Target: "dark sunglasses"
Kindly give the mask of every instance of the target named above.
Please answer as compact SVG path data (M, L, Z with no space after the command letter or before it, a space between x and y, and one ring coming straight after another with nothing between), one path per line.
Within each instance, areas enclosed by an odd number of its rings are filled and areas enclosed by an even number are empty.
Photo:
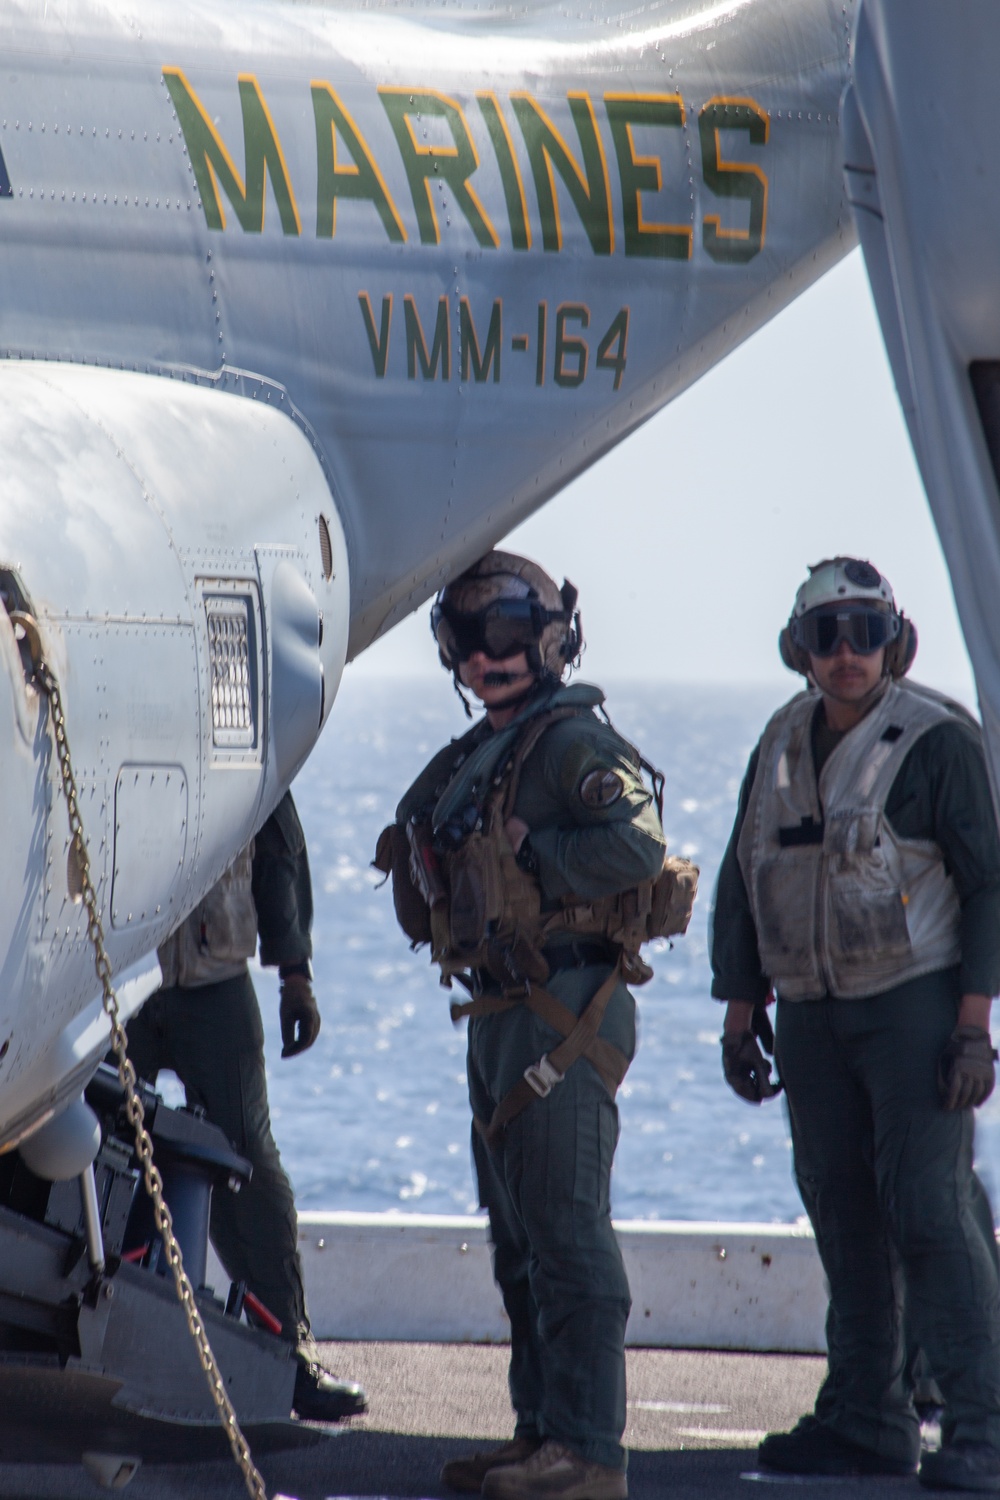
M484 609L471 614L459 613L438 602L432 607L431 627L443 656L449 662L467 661L475 652L481 652L493 660L501 660L525 650L538 642L546 626L554 621L568 621L571 617L567 611L552 611L531 600L502 599L492 603Z
M900 623L897 614L864 606L830 605L817 608L792 622L792 638L813 657L826 658L834 655L843 640L856 655L870 655L889 644L899 633Z

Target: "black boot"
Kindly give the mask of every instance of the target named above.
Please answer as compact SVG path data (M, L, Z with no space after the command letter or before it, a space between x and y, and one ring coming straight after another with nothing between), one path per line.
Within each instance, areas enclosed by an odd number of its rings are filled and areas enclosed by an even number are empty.
M836 1476L869 1475L908 1475L916 1470L916 1462L885 1457L845 1439L811 1415L802 1418L791 1432L769 1434L758 1447L758 1460L762 1467L782 1473Z
M1000 1450L987 1443L960 1441L933 1452L924 1453L919 1472L919 1481L924 1488L942 1490L990 1492L1000 1491Z
M367 1400L364 1390L356 1383L339 1380L314 1361L298 1363L292 1404L294 1414L305 1420L331 1422L362 1414L367 1410Z

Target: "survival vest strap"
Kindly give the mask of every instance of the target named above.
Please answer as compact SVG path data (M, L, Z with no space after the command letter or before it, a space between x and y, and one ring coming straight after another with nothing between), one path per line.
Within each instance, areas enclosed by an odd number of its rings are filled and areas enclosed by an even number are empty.
M439 857L446 878L447 900L431 912L432 960L439 964L444 980L478 968L487 969L500 984L520 988L526 980L545 982L550 968L541 951L546 921L541 914L541 893L536 877L521 867L504 829L512 814L525 764L544 734L557 723L582 716L579 707L561 707L538 714L525 725L496 771L482 806L481 825L454 850Z
M463 1004L452 1004L452 1020L498 1013L522 1003L565 1039L552 1050L526 1069L523 1076L499 1102L489 1122L474 1118L475 1127L489 1148L494 1149L508 1124L537 1098L545 1098L564 1077L569 1068L583 1056L590 1061L613 1099L629 1067L629 1061L618 1047L597 1035L609 1002L623 975L619 961L578 1017L550 992L539 985L528 985L522 997L483 996Z
M511 755L501 773L508 776L503 800L502 817L504 823L512 815L525 762L543 735L556 724L567 719L582 717L586 711L575 707L567 707L554 709L536 716L517 739Z
M392 877L396 916L414 945L430 941L433 961L440 966L443 984L480 969L488 973L503 987L519 992L525 983L544 984L551 972L544 950L557 938L602 938L622 951L625 982L638 985L652 978L652 970L639 954L643 944L653 939L681 934L687 929L697 889L698 868L685 858L667 854L657 875L615 894L580 901L566 900L543 912L538 878L520 865L504 829L516 802L525 763L544 734L557 722L581 716L580 708L567 706L540 713L526 724L495 771L487 793L478 806L470 804L474 824L453 848L442 848L428 817L412 818L405 828L392 824L381 835L374 864ZM624 739L637 765L651 774L657 808L662 807L662 776Z

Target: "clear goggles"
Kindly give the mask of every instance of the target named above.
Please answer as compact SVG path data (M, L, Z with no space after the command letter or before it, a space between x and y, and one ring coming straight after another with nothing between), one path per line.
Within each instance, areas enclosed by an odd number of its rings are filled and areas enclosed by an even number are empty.
M861 604L832 604L815 608L792 622L792 635L796 643L816 658L828 658L836 653L842 641L846 641L852 653L863 656L873 654L890 643L900 632L900 619L895 613Z
M460 613L439 602L432 607L431 627L444 659L450 663L465 661L478 651L493 660L504 660L537 644L546 626L557 621L569 621L570 615L565 611L551 611L532 600L501 599L474 613Z

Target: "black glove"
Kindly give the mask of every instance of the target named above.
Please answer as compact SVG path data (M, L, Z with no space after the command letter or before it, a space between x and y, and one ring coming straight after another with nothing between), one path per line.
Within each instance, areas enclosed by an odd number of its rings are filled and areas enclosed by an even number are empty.
M944 1110L954 1111L981 1105L992 1093L995 1081L995 1062L999 1055L992 1046L989 1031L973 1025L959 1025L953 1032L945 1048L938 1065L938 1087Z
M773 1032L765 1004L755 1006L750 1029L744 1032L724 1034L721 1039L723 1071L727 1083L734 1092L749 1103L759 1105L763 1100L776 1096L783 1089L780 1080L771 1080L771 1067L758 1044L758 1036L768 1054L772 1052L774 1043Z
M292 1057L306 1050L313 1045L320 1031L321 1019L310 980L301 974L289 974L281 979L279 1011L282 1043L282 1058Z

